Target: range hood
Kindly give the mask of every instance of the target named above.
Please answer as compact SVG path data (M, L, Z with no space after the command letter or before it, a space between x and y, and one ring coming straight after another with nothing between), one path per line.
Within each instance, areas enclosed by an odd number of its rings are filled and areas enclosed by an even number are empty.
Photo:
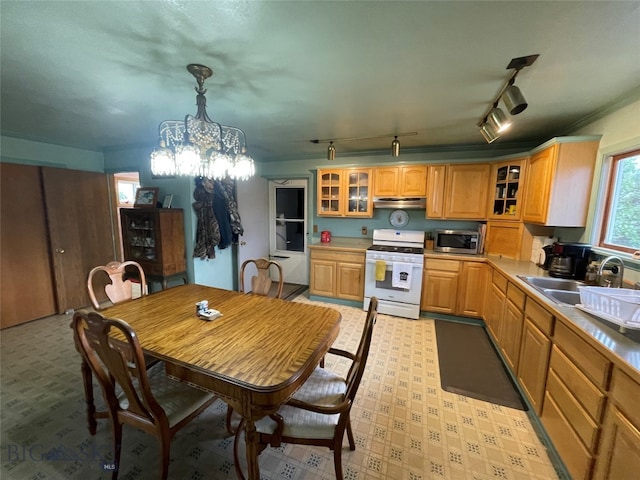
M393 197L375 197L373 201L374 207L375 208L409 209L426 209L426 197L399 198Z

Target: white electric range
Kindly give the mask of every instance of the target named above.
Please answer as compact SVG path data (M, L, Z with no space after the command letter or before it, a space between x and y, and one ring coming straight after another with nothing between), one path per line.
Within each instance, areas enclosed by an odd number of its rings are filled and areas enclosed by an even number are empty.
M373 230L373 244L366 252L364 299L363 309L367 310L372 296L377 297L379 301L378 312L403 317L415 319L419 318L422 277L422 271L424 263L424 231L418 231L383 229Z

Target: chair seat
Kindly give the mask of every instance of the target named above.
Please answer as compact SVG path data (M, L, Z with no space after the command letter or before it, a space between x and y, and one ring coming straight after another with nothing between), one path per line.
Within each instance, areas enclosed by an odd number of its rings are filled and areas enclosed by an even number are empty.
M152 393L155 398L162 406L169 420L169 427L172 427L181 421L191 413L215 397L213 393L202 391L176 380L172 379L166 375L164 363L160 362L147 370L148 376ZM118 398L121 408L126 409L128 406L128 401L124 393L121 390L118 394Z
M284 405L277 413L283 417L284 423L283 437L289 436L299 438L320 439L332 439L340 417L340 414L329 415L312 412L300 408ZM320 406L334 406L339 404L343 401L346 390L346 384L344 379L331 371L321 368L316 368L310 377L296 393L293 398L308 403ZM259 433L274 434L276 427L276 422L269 417L265 417L256 422L256 428Z

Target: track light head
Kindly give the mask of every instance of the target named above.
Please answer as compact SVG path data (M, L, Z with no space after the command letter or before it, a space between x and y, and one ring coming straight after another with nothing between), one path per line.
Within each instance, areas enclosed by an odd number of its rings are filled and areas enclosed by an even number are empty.
M510 128L511 122L503 111L499 107L495 106L488 115L488 121L490 125L494 128L497 133L501 133L505 131Z
M502 99L507 109L511 115L516 115L520 113L526 109L528 105L519 88L512 84L507 88L502 96Z
M391 153L392 157L398 157L400 152L400 143L397 136L396 135L393 141L392 140L391 149Z
M329 161L333 161L335 158L336 149L335 148L332 141L331 141L327 151L327 158Z
M499 134L496 131L491 124L485 121L480 128L481 133L484 138L489 144L492 143L499 138Z

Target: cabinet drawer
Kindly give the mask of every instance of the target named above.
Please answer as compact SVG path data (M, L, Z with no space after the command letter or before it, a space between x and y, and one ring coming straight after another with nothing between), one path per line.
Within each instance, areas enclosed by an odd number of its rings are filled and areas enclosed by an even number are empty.
M579 369L597 385L601 390L607 390L609 385L611 369L611 363L593 347L579 337L563 324L558 322L555 328L554 341L569 358L577 365Z
M550 367L579 401L582 406L597 423L600 420L603 412L605 396L558 348L557 346L553 346L551 356Z
M364 264L365 260L365 253L349 252L344 252L325 250L319 250L311 249L311 259L318 260L326 260L339 262L354 263Z
M554 316L536 302L530 297L526 301L525 313L528 318L543 332L548 336L553 335L554 320Z
M552 368L549 374L547 381L547 392L552 397L558 408L589 450L592 452L595 450L598 430L598 425L584 409L571 392L558 376Z
M616 368L613 372L612 379L612 384L611 397L613 401L625 414L634 424L636 428L640 428L640 411L638 408L638 403L640 400L640 385L632 380L628 375Z
M424 269L435 270L442 270L450 272L459 272L461 262L456 260L446 260L442 259L426 258L424 264Z
M526 296L520 289L510 282L507 287L507 297L519 310L523 311L525 306L525 300Z
M494 268L492 276L492 283L502 292L506 294L508 281L506 277L505 277L496 270Z
M542 421L555 447L574 480L587 480L592 469L593 457L580 440L575 432L559 409L553 398L546 392L542 417Z

